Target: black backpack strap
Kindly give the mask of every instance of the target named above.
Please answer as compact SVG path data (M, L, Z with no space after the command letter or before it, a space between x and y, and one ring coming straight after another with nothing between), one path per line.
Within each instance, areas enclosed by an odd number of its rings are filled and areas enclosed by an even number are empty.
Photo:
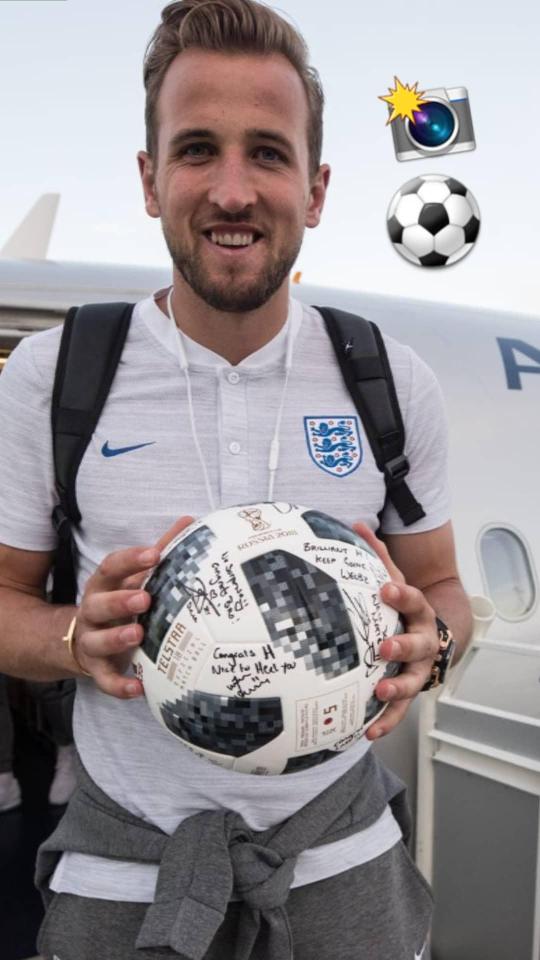
M404 427L393 378L383 338L377 325L361 317L336 309L316 306L324 319L344 380L362 420L377 466L384 476L388 496L404 524L408 526L425 516L424 510L415 498L405 480L409 470L409 463L404 453L405 441Z
M81 519L76 497L76 478L80 463L100 416L111 387L129 328L134 304L120 303L87 305L69 310L64 323L54 382L51 412L55 482L59 500L53 511L53 522L59 538L59 545L55 560L52 599L56 604L74 602L76 595L76 559L71 525L77 525Z

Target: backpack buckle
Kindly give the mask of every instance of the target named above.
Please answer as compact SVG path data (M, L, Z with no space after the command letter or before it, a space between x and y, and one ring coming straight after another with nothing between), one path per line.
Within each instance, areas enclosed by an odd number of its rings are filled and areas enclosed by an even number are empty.
M53 509L52 516L53 525L58 537L60 541L65 541L69 540L71 533L71 522L64 510L61 504L57 504Z
M388 461L384 464L383 471L387 485L394 485L405 477L409 471L409 463L407 457L403 454Z

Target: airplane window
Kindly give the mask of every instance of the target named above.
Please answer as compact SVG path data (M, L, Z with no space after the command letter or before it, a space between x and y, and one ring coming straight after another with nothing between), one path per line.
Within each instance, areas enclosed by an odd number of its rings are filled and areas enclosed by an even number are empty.
M516 620L525 617L535 605L537 592L533 572L526 547L518 535L507 528L494 527L485 531L481 536L480 545L481 560L489 594L500 616L509 620Z

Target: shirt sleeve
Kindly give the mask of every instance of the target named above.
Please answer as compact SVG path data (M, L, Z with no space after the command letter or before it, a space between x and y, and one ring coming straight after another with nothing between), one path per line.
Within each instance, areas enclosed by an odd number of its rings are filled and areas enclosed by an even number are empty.
M47 383L34 358L33 341L37 337L29 337L22 340L10 356L0 377L0 542L21 549L47 551L56 548L56 535L52 522L52 511L57 499L55 495L50 418L51 385ZM36 336L41 338L55 331L47 331Z
M450 519L451 512L448 479L448 427L442 392L438 382L430 367L409 348L411 366L409 395L406 405L402 410L405 429L405 453L409 461L410 469L406 481L417 501L423 506L426 517L408 526L403 524L394 506L387 500L381 519L381 531L387 534L417 533L440 527Z

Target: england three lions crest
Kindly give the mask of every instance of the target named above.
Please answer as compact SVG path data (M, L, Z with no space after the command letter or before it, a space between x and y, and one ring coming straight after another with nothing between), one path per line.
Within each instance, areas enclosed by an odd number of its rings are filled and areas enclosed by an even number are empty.
M340 416L312 417L304 417L304 424L308 448L311 458L319 468L336 477L344 477L352 473L360 464L362 460L362 447L357 416L344 417Z

